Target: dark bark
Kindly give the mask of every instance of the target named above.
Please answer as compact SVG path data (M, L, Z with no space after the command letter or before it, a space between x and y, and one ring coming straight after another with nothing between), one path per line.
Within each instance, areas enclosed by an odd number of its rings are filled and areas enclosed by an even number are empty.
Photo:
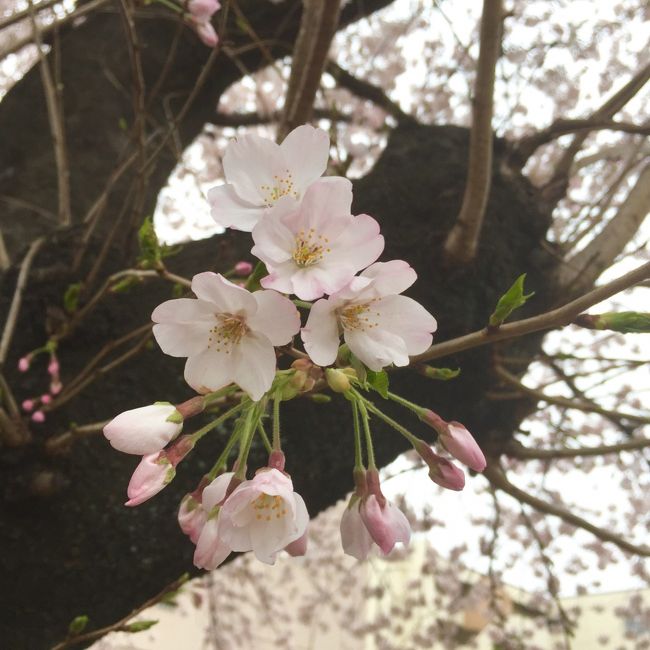
M191 567L192 545L178 530L175 517L178 502L213 462L223 440L218 432L206 439L180 467L177 478L162 494L136 509L123 508L124 491L137 459L113 451L101 435L76 442L68 454L52 457L44 452L43 442L75 422L81 424L108 418L120 411L160 399L178 402L191 394L182 378L182 361L163 356L155 346L112 373L103 377L41 425L32 425L33 443L16 449L0 448L0 640L10 650L41 650L62 638L72 617L88 613L94 627L112 623ZM439 318L438 341L482 327L499 297L521 272L529 272L528 286L538 294L522 312L542 311L554 300L546 282L550 263L542 247L549 217L538 210L538 198L523 177L502 173L500 143L496 145L493 183L478 258L470 268L443 270L438 261L445 236L459 208L465 182L468 135L462 128L404 126L392 133L387 150L369 176L355 183L355 212L367 212L379 219L388 245L382 259L405 258L417 269L420 278L411 293ZM70 31L64 51L80 68L67 81L66 98L71 134L74 211L79 216L94 199L124 142L113 122L130 110L130 100L118 93L104 104L105 86L98 88L91 68L110 65L117 75L129 77L125 53L115 52L116 20L104 17L88 22L89 36ZM283 407L283 436L289 471L313 516L343 497L351 486L351 432L349 411L344 400L336 397L331 405L316 405L298 398ZM392 388L413 400L430 406L446 418L463 420L492 455L504 447L529 404L522 400L518 408L485 398L496 382L490 370L492 349L482 349L444 360L444 366L462 366L462 376L450 382L433 382L406 370L392 373ZM19 400L45 389L44 362L24 376L11 371L20 355L46 341L45 314L60 302L67 283L80 278L50 271L68 267L76 242L73 231L57 234L36 260L6 372ZM159 280L107 299L60 348L63 377L72 377L105 342L146 322L154 306L170 296L170 286ZM0 160L11 181L3 180L2 192L30 197L44 207L57 204L45 114L33 117L31 131L13 135ZM187 276L202 270L226 268L250 248L250 238L241 233L187 245L168 265ZM225 63L201 94L183 137L188 143L213 111L218 95L236 75ZM5 130L39 89L31 76L0 105L0 129ZM407 448L402 438L376 425L376 453L383 465ZM40 222L23 215L24 223L11 231L15 246L42 232ZM539 347L540 337L529 337L508 347L518 355L530 357ZM171 33L160 24L146 36L153 57ZM171 156L152 179L148 206L174 163ZM9 273L2 288L3 307L10 301L16 273ZM206 53L183 41L196 70ZM193 77L181 66L172 76L179 88ZM80 48L92 47L101 50L85 68ZM103 273L119 269L120 250L116 250ZM428 440L434 436L404 415L403 419ZM116 202L124 198L125 185L114 191ZM28 118L20 118L13 130L23 130ZM255 461L264 462L258 449Z

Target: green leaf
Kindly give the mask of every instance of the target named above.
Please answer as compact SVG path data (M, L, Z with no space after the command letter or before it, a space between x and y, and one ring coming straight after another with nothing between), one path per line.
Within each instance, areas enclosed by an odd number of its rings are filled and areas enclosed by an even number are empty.
M144 620L138 621L125 625L122 629L122 631L133 633L144 631L151 628L158 623L158 620Z
M644 312L626 311L624 312L610 312L594 315L582 314L576 318L576 324L593 329L604 330L610 330L622 333L650 333L650 312Z
M388 399L389 378L387 373L383 370L376 372L371 370L367 370L367 376L366 380L370 387L377 391L384 399Z
M494 311L490 317L489 324L492 327L498 327L507 319L514 310L524 305L527 300L534 295L534 291L526 295L523 293L526 274L524 273L517 278L517 279L504 295L500 298Z
M245 288L252 292L261 289L260 280L268 274L265 264L262 262L258 262L255 267L253 271L246 282Z
M74 618L70 623L68 627L68 632L70 636L74 636L78 635L82 633L86 627L89 621L89 617L86 615L81 615Z
M460 375L461 369L440 368L429 366L425 366L422 372L427 377L431 379L438 380L447 381L455 378Z
M83 283L79 282L78 283L70 284L66 289L63 300L64 308L67 313L72 314L77 311L80 292Z
M146 217L138 232L138 238L140 250L140 254L138 259L139 265L143 268L154 268L159 266L162 258L160 245L154 227L152 217Z

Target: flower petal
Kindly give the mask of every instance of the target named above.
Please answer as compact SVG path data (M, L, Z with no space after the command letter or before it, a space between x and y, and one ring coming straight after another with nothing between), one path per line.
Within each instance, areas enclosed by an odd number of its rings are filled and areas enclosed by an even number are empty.
M374 264L365 270L360 276L373 279L372 289L377 297L396 294L400 294L413 284L417 278L417 274L407 262L400 260L393 260L385 263L379 262Z
M192 290L200 300L212 302L216 307L218 313L238 314L253 315L257 308L257 303L249 291L225 279L221 274L209 272L203 272L194 276L192 280Z
M409 358L405 343L401 337L379 328L363 330L344 330L344 338L350 349L367 367L374 371L378 371L387 365L406 366L409 362Z
M330 144L328 135L324 130L307 125L301 125L288 134L280 146L280 150L286 163L292 174L295 186L300 193L304 192L309 184L321 176L326 171Z
M203 490L201 498L201 503L204 509L209 512L224 499L232 478L234 476L234 472L227 472L218 476L207 486Z
M157 324L153 326L153 333L156 340L162 351L166 354L175 357L190 357L201 353L208 346L209 328L205 323L196 323L182 323L184 324L171 323Z
M199 537L194 556L194 564L196 567L210 570L216 569L230 554L232 550L219 538L218 523L218 518L214 518L207 521Z
M259 401L271 387L276 372L276 358L273 345L266 335L252 331L243 337L236 349L236 360L233 381L243 390L248 393L253 401Z
M252 250L252 254L268 264L276 263L280 263L291 259L295 245L295 238L293 234L283 222L282 218L276 214L274 210L257 224L253 230L252 235L255 245Z
M380 299L373 303L373 307L379 315L377 321L379 328L400 337L404 342L409 355L421 354L432 344L432 334L437 328L436 320L424 307L414 300L408 297L399 295L392 295Z
M311 359L316 365L326 366L335 362L338 351L339 339L338 322L335 313L335 303L330 300L320 300L312 305L306 325L301 331L301 335L305 348Z
M188 384L199 393L211 392L228 385L234 381L235 371L235 364L234 355L223 350L207 349L199 354L189 357L185 366L184 377Z
M329 177L325 179L320 179L310 185L306 191L300 207L300 227L306 231L312 228L319 234L332 239L338 236L349 224L351 220L352 186L350 180L340 177Z
M332 251L323 259L324 267L332 263L343 263L352 265L355 272L366 267L374 262L381 254L384 248L384 238L380 234L380 228L376 220L368 215L362 214L353 218L350 224L331 245Z
M207 196L211 209L211 215L215 222L225 228L233 228L238 230L250 232L266 212L266 208L254 204L240 199L233 186L229 184L223 184L210 189Z
M269 193L265 188L272 188L276 186L276 176L286 175L286 167L279 146L271 140L251 133L239 137L228 145L222 162L226 181L234 186L236 192L240 198L257 206L261 207L269 203Z
M345 553L359 560L365 560L372 546L373 541L364 524L359 512L359 502L348 506L344 512L341 520L340 529L342 546Z
M284 345L290 342L293 336L297 334L300 329L300 315L294 304L287 298L272 290L261 290L252 294L257 303L257 312L246 321L252 331L262 332L271 342L275 346Z

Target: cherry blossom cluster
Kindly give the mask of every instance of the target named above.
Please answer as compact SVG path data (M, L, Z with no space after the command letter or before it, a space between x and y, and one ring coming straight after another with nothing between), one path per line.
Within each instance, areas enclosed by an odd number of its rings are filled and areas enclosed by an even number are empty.
M280 412L282 402L307 394L326 399L319 391L328 388L343 395L350 402L354 437L354 492L340 524L344 552L363 560L374 544L386 555L398 542L409 543L410 527L405 515L383 496L374 456L370 417L380 419L405 437L430 468L430 478L441 486L459 491L464 485L464 474L458 467L381 410L367 395L373 391L402 406L435 429L444 450L476 471L482 471L486 460L467 428L388 391L387 366L408 366L410 356L424 352L431 344L437 321L424 307L402 293L416 281L416 272L403 260L377 262L385 243L378 224L369 214L352 215L352 184L343 177L323 177L329 158L329 138L323 130L304 125L291 132L281 144L249 133L230 143L223 159L225 182L207 194L215 221L224 227L250 232L258 267L240 261L231 274L248 277L244 283L232 282L223 275L205 271L194 276L190 285L194 296L165 301L152 312L154 337L165 354L186 359L184 377L198 395L178 406L165 401L121 413L105 426L104 435L117 450L143 456L128 485L128 506L137 506L162 490L174 477L178 465L205 434L232 420L230 437L220 457L192 493L184 497L178 515L180 527L196 546L194 561L199 568L214 569L234 551L253 551L258 559L271 564L282 549L294 555L305 554L309 515L303 499L294 492L281 447ZM254 437L259 437L269 452L269 462L248 479L247 462ZM181 435L186 420L202 412L218 414L210 423L190 434ZM298 358L285 371L277 368L278 351ZM271 411L272 438L266 434L267 409ZM299 333L305 352L292 346ZM304 327L297 306L309 312ZM235 448L239 449L234 463L229 459Z

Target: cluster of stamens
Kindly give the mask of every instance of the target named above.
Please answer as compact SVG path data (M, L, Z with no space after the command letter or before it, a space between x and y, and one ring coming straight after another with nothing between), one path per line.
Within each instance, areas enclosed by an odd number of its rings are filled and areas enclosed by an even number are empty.
M271 521L274 515L277 520L288 514L284 505L284 500L279 496L273 496L263 493L253 501L253 508L256 512L255 516L257 520L262 520Z
M292 175L288 169L286 169L286 177L281 177L277 175L274 175L274 185L261 185L261 190L265 198L265 207L272 207L277 200L284 196L290 196L295 199L299 199L299 194L296 190L293 180Z
M223 351L228 355L231 351L233 346L239 343L242 338L249 330L244 320L240 317L227 314L217 314L217 324L211 328L208 343L208 347L214 347L217 352Z
M322 235L317 235L314 229L312 228L307 232L301 229L298 233L295 240L295 246L293 252L292 257L297 266L302 267L310 266L322 260L325 254L332 251L328 246L330 240Z
M365 331L379 326L377 322L371 322L370 317L374 314L370 312L373 300L367 303L355 304L351 304L341 308L338 312L339 319L342 326L345 330L358 330ZM379 311L374 313L377 318L380 316Z

